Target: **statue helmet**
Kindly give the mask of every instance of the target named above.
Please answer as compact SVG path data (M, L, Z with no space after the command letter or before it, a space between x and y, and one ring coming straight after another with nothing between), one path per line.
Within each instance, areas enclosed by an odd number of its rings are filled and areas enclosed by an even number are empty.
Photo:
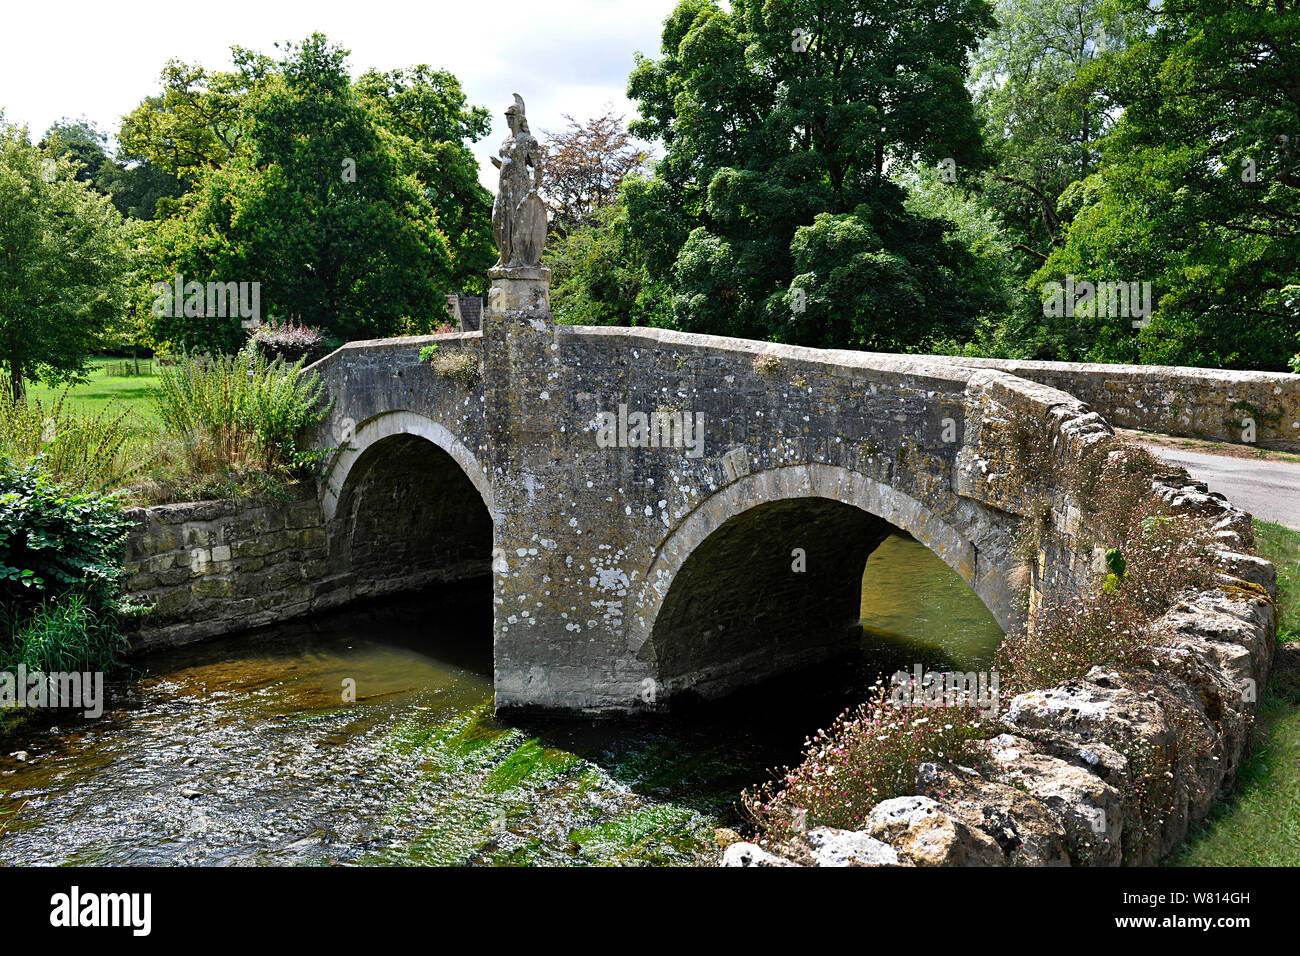
M525 113L525 105L523 99L518 93L513 93L514 104L506 109L505 116L517 116L520 124L520 129L525 132L530 132Z

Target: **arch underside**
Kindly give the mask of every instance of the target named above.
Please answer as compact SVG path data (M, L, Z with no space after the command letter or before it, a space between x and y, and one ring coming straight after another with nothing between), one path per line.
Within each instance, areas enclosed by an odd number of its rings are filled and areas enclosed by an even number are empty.
M906 531L929 547L970 585L1005 630L1015 619L1004 566L1010 536L977 521L974 525L986 550L982 551L959 529L916 500L870 478L832 466L813 465L779 469L749 475L712 496L663 543L642 592L638 657L654 667L666 695L719 696L772 675L842 655L860 636L861 581L868 556L896 529Z
M322 507L326 515L333 571L350 579L352 595L359 597L420 588L435 583L459 580L490 574L494 522L482 489L482 473L470 454L434 422L411 413L390 414L363 424L331 470Z

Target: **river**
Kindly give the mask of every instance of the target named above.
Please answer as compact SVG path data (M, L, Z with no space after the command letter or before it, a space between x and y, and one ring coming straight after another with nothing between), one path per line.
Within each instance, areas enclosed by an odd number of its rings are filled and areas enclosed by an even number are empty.
M797 761L804 738L858 700L869 683L902 667L987 669L1002 632L967 585L921 544L897 535L871 555L863 580L862 653L853 666L836 665L771 683L686 716L595 721L497 720L492 716L490 584L486 581L191 646L136 659L129 674L112 681L103 717L32 721L0 740L0 864L303 864L679 864L712 862L712 830L740 824L739 791L768 778L768 768ZM357 702L341 702L345 680L356 681Z

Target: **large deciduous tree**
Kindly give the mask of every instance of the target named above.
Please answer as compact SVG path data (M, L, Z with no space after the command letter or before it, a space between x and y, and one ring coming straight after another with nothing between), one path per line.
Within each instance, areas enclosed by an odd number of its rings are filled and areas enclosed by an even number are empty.
M948 162L964 175L973 176L988 162L965 79L967 58L993 23L986 0L869 0L831 5L808 0L735 0L727 11L711 0L683 0L666 21L659 60L639 59L628 86L642 113L631 132L663 143L666 153L650 180L630 181L625 191L632 236L647 247L645 259L653 276L671 275L677 285L673 317L682 328L830 346L913 347L928 335L961 333L979 310L961 276L975 264L941 222L922 221L903 206L904 193L888 176L895 164Z
M39 146L57 157L65 157L77 165L76 178L89 184L111 199L123 216L146 220L153 219L160 208L165 212L184 191L183 182L175 175L165 171L148 159L131 155L119 149L115 157L108 152L108 136L93 123L85 120L73 121L65 119L51 125Z
M486 290L486 273L498 256L491 227L492 195L479 183L477 161L467 144L481 139L490 131L490 116L487 108L468 105L460 83L453 74L421 65L408 69L365 72L355 84L358 94L373 104L382 125L396 139L403 170L416 176L436 211L439 229L447 236L452 260L453 283L458 290L481 292Z
M622 183L627 175L644 170L647 154L635 145L623 122L624 118L610 110L581 124L565 113L566 128L558 133L546 132L541 144L544 166L543 189L552 213L551 229L561 235L594 222L596 211L615 204Z
M1168 0L1153 10L1151 33L1106 63L1107 86L1124 112L1106 138L1100 169L1066 191L1060 205L1073 220L1067 236L1035 278L1043 283L1070 274L1088 278L1152 282L1157 303L1149 326L1136 333L1125 315L1081 318L1086 358L1283 370L1300 345L1300 83L1300 6L1292 0ZM1131 9L1146 9L1138 0L1124 0Z
M148 97L123 119L118 138L124 151L146 159L156 166L193 184L203 171L220 168L237 153L244 135L247 98L256 82L275 69L274 60L235 45L232 49L235 70L220 71L169 59L161 74L162 93Z
M0 114L0 356L14 400L23 399L29 378L54 383L78 379L87 371L87 359L113 330L125 307L133 233L109 200L77 177L79 167L66 158L31 145L25 129L6 124Z
M444 294L452 283L453 265L447 238L439 231L436 211L417 175L403 168L405 143L388 134L374 101L355 90L346 71L346 52L317 34L299 45L288 44L283 59L261 70L248 89L240 109L238 143L223 164L195 172L197 187L185 199L185 212L158 225L156 279L182 274L187 281L259 282L262 312L298 317L342 339L381 336L421 330L443 314ZM227 350L237 348L246 336L239 317L181 317L173 311L153 321L156 340Z
M974 61L973 77L977 106L996 160L982 187L986 205L999 211L1022 252L1035 270L1063 239L1068 225L1058 207L1060 197L1070 185L1097 170L1100 142L1119 114L1098 64L1103 56L1124 50L1134 37L1139 37L1147 18L1138 12L1116 9L1113 0L999 0L996 6L997 28L983 43Z

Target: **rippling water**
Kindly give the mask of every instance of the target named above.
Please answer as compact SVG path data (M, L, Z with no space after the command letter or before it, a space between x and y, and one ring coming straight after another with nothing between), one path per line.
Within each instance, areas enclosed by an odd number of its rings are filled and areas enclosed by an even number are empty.
M854 667L835 666L763 686L687 717L604 721L498 721L492 716L490 591L487 582L182 649L135 661L136 673L112 684L102 718L30 722L0 742L0 864L355 864L458 863L687 864L708 859L712 828L739 823L739 790L767 778L767 768L796 760L804 737L859 698L865 685L901 666L986 668L1002 632L965 584L919 543L899 536L886 541L867 563L863 599L863 655ZM356 703L342 701L346 680L355 681Z

